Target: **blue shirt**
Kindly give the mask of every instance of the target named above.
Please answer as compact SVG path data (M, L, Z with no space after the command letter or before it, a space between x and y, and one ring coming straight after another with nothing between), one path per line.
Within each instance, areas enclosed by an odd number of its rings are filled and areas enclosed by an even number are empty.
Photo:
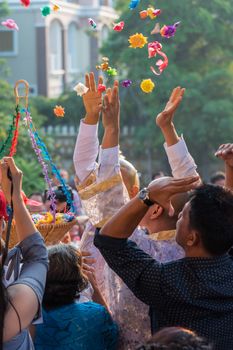
M36 350L86 350L94 349L97 350L115 350L117 346L118 334L118 330L116 325L112 320L109 314L103 306L92 302L88 302L86 303L75 303L60 307L49 311L43 310L43 315L44 323L36 327L36 334L34 344Z
M156 312L158 327L181 326L196 331L198 335L206 337L211 342L213 342L217 350L228 350L233 349L233 260L228 254L213 258L185 258L169 263L161 264L138 248L136 244L126 239L119 239L107 236L101 235L97 233L95 237L95 244L98 248L110 267L117 273L140 300L154 308Z

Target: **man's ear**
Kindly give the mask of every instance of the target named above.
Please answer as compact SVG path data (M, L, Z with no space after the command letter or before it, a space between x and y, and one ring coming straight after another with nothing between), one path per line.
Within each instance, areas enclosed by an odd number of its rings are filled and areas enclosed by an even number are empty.
M158 218L163 214L164 210L164 208L158 204L155 204L150 208L151 212L150 219L153 220Z
M192 230L189 234L187 238L186 245L189 247L197 246L200 242L200 237L198 232L194 230Z

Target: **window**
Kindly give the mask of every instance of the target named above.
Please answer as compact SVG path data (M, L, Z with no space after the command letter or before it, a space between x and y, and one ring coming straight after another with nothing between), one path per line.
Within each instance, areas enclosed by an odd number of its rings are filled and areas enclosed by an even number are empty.
M57 71L61 71L63 68L63 46L62 31L62 27L59 21L56 20L51 23L49 34L50 42L50 67L52 72Z
M1 28L0 31L0 56L16 56L18 52L17 41L17 37L18 33L16 31L10 30L6 30Z
M71 23L69 26L68 31L68 68L69 72L77 72L78 70L78 53L80 45L79 44L79 31L75 23Z
M100 0L100 5L105 6L109 6L109 2L111 1L108 0Z
M109 33L109 29L107 25L104 25L102 29L102 33L101 38L102 43L107 40Z

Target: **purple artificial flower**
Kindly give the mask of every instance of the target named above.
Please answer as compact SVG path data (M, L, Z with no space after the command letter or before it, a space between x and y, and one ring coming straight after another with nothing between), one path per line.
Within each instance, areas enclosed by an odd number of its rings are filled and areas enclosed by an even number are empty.
M132 81L128 79L127 79L123 81L122 82L122 86L126 88L130 87L132 83Z

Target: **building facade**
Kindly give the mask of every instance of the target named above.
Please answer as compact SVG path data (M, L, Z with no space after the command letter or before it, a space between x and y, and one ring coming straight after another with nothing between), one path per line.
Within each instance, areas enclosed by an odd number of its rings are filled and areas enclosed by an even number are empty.
M29 82L32 95L43 95L49 97L58 97L67 87L68 89L79 80L83 80L83 74L87 71L94 69L99 59L99 49L103 40L107 37L108 31L117 17L112 5L112 0L82 0L62 1L56 0L50 4L52 6L54 2L61 7L60 11L54 12L52 10L50 15L43 17L41 13L41 8L49 5L48 1L40 0L31 0L31 5L27 8L23 7L18 0L9 0L8 2L11 13L9 17L14 19L19 27L19 32L15 31L9 30L2 26L0 28L0 58L6 59L11 72L8 81L13 85L16 80L20 79L24 79ZM96 31L88 24L88 18L93 18L97 25Z

